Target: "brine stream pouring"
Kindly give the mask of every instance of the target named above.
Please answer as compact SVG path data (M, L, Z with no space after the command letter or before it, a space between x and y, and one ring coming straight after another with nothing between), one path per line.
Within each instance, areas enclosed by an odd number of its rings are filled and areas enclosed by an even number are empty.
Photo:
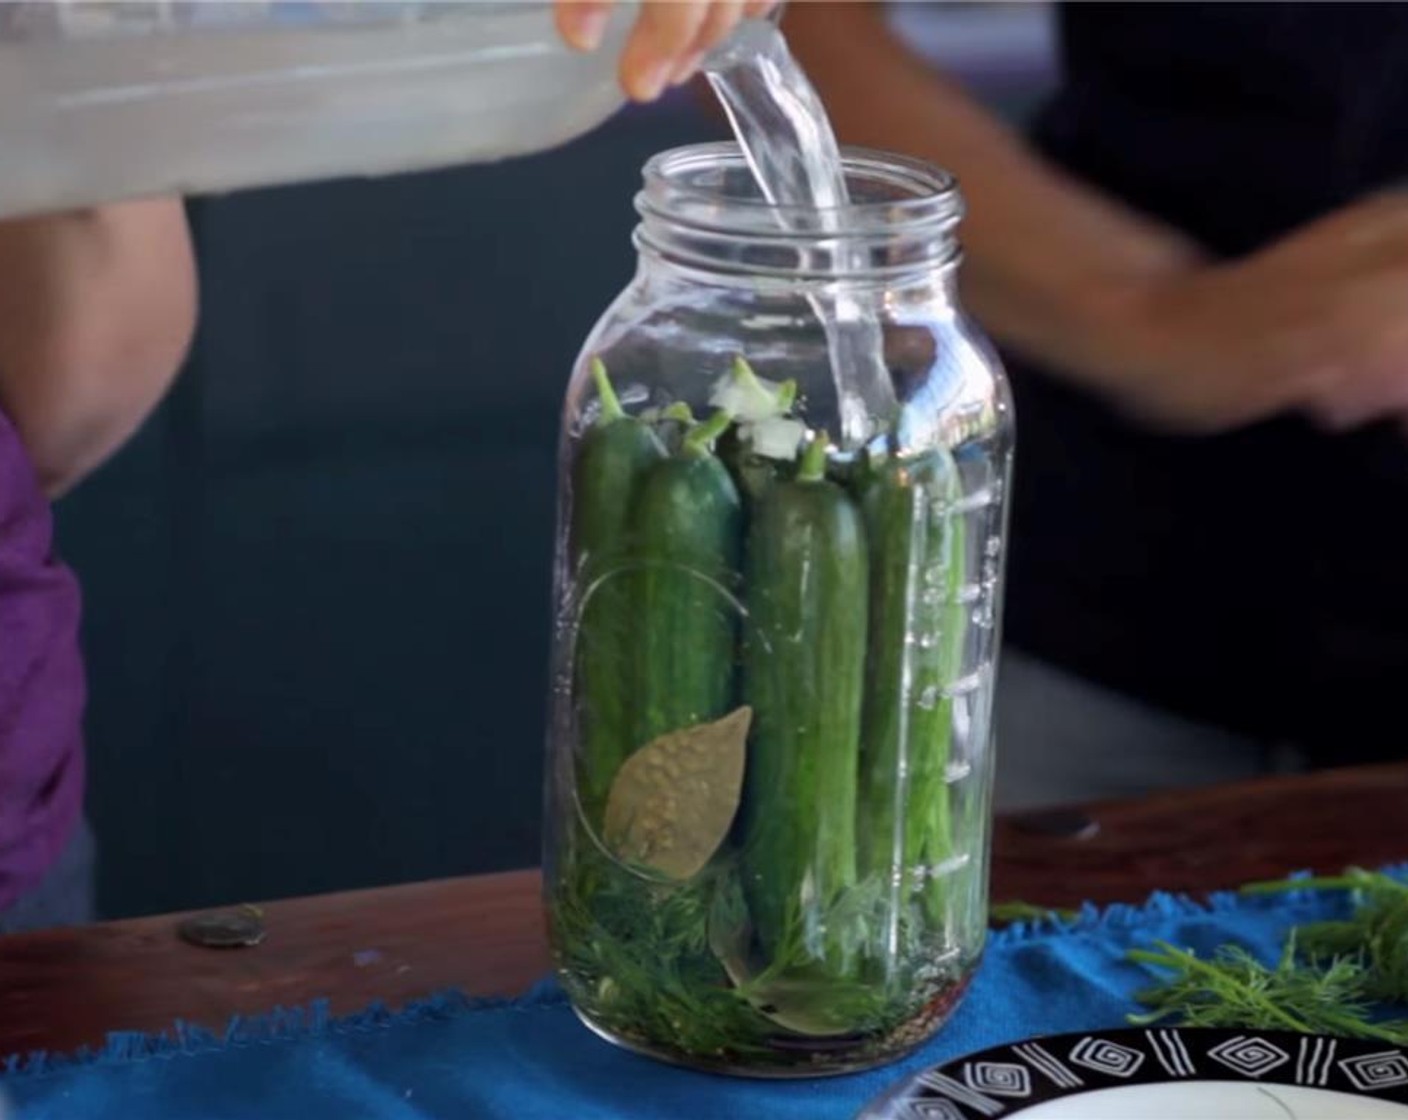
M788 231L846 237L845 208L851 203L837 139L818 94L792 56L783 35L770 20L750 20L705 60L704 71L723 106L762 196L773 205L777 223ZM842 444L849 449L862 445L874 434L872 417L893 417L898 404L883 356L883 337L878 323L862 302L843 290L813 293L809 301L826 334L841 417Z

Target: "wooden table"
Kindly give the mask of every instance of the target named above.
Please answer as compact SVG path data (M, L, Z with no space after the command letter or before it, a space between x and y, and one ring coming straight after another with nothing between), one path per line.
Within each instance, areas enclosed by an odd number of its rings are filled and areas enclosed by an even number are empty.
M550 967L541 926L538 874L524 871L284 901L265 906L268 939L255 948L216 950L185 945L174 933L180 915L149 918L0 939L0 1054L36 1049L65 1050L100 1041L107 1030L161 1030L178 1018L218 1028L236 1013L253 1013L329 995L334 1012L350 1012L378 999L393 1005L451 986L477 994L515 994ZM993 898L1055 905L1140 899L1154 888L1198 894L1303 868L1323 871L1408 859L1408 765L1393 765L1266 780L1084 807L1078 812L1002 817L995 828Z

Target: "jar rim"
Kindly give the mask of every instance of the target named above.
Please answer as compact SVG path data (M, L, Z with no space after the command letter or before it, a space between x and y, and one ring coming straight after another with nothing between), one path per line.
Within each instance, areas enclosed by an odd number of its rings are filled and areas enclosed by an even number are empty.
M816 215L830 217L824 226L844 236L952 227L963 217L964 204L955 175L942 168L909 156L856 146L841 147L842 164L848 183L865 182L881 184L898 192L897 197L848 203L842 206L816 208L792 205L774 205L758 195L744 195L703 188L690 179L704 172L747 170L748 164L738 143L726 141L681 146L655 154L643 165L644 188L637 197L637 210L729 232L766 232L772 236L817 237Z

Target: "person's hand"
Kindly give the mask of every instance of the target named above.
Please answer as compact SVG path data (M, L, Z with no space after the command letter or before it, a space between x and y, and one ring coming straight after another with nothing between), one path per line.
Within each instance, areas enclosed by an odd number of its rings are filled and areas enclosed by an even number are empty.
M1261 251L1234 262L1196 266L1123 297L1123 307L1113 317L1112 345L1118 356L1110 365L1109 389L1117 402L1151 422L1186 431L1224 431L1283 412L1298 412L1335 431L1387 418L1408 418L1408 193L1371 197L1308 225Z
M637 101L653 101L669 86L683 84L697 71L705 55L726 37L743 18L765 15L777 0L642 0L637 19L619 61L618 77L626 94ZM558 31L570 46L588 52L599 47L614 5L613 0L557 0L555 9Z

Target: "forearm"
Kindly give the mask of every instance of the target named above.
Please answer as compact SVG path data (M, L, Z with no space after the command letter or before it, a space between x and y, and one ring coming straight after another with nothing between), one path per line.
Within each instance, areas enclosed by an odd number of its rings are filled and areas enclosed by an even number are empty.
M1113 387L1132 342L1122 338L1129 299L1200 260L1199 250L1182 235L1076 182L1041 159L1014 132L912 54L886 30L880 4L800 3L791 5L784 25L793 49L822 94L841 142L907 153L937 163L958 175L969 210L961 232L965 250L964 299L990 332L1007 345L1037 357L1094 388Z
M195 319L195 273L182 206L175 200L151 200L68 214L0 222L0 407L13 421L47 491L59 494L101 463L133 433L168 389L189 345Z

